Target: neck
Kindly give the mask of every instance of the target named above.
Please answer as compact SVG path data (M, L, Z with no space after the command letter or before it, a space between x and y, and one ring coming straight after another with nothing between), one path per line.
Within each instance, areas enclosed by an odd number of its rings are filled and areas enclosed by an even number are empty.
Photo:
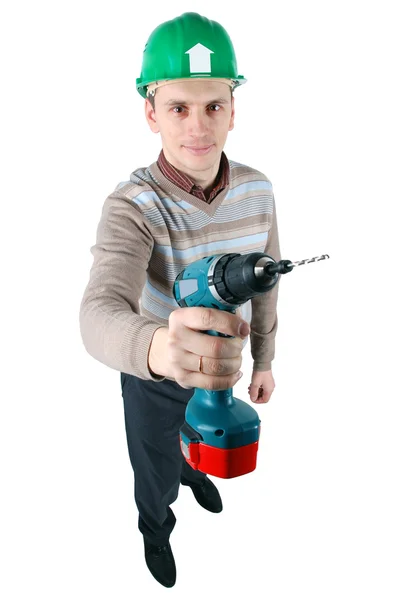
M203 171L194 171L179 163L179 161L174 159L173 155L170 155L167 149L163 147L163 152L166 159L177 169L181 171L186 175L197 185L202 187L207 198L209 196L214 186L219 170L220 166L221 154L217 161L207 169Z

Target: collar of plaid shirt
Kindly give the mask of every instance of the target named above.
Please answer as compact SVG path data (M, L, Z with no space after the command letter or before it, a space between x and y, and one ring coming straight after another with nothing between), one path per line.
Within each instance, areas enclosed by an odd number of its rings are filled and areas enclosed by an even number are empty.
M220 192L229 184L230 172L229 162L224 152L222 152L221 157L219 170L212 191L207 199L202 187L197 185L184 173L173 166L166 158L162 149L157 160L157 164L164 176L177 186L207 203L211 203L218 193Z

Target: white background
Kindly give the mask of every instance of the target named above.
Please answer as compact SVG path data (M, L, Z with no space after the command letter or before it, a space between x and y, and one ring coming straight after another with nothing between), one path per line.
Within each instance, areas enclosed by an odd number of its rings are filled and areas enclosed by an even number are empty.
M1 195L2 345L0 439L1 449L0 596L5 599L116 600L172 594L176 598L262 597L269 600L394 599L398 598L397 567L397 337L396 250L397 158L396 27L391 2L330 2L273 0L259 4L200 1L181 4L85 1L51 2L38 0L3 5L0 18L1 70ZM144 117L144 102L135 89L145 43L153 28L189 10L224 24L235 46L239 70L249 81L235 91L236 123L224 149L228 157L263 171L274 185L283 258L298 260L326 253L331 259L299 268L282 278L278 305L279 325L273 369L276 387L270 403L256 407L263 423L256 471L232 480L214 479L225 505L219 516L202 509L186 487L172 506L178 521L170 539L177 566L177 584L170 592L155 581L145 565L126 439L119 373L94 360L84 349L79 332L78 311L92 262L91 250L105 197L135 169L155 161L160 150L160 137L151 133ZM244 376L235 387L235 395L247 401L252 365L248 344L244 351Z

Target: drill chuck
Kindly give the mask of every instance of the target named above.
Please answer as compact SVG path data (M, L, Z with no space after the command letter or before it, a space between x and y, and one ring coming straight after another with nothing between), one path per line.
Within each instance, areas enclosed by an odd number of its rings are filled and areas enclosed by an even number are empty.
M255 296L263 294L273 288L278 281L279 273L269 273L267 267L275 264L274 258L260 252L243 255L241 254L228 254L221 256L214 266L213 280L212 281L218 294L225 302L236 306L244 303Z

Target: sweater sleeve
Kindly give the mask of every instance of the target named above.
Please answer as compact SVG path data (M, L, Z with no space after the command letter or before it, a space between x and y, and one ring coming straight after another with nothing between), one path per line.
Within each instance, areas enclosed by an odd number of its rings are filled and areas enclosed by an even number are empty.
M254 361L253 370L260 371L266 371L271 370L271 362L274 358L275 354L275 338L278 326L277 305L280 277L277 284L267 293L252 298L252 315L250 339L252 357ZM281 259L275 201L273 196L273 211L271 227L269 231L266 246L263 252L269 255L277 262Z
M79 317L80 331L85 349L92 357L111 368L121 372L134 375L144 380L161 381L166 377L154 375L150 370L148 364L148 355L154 332L163 325L140 314L139 301L146 279L146 272L154 244L150 229L150 225L141 213L128 198L115 190L105 201L97 230L96 243L90 250L94 257L88 282L81 301Z

